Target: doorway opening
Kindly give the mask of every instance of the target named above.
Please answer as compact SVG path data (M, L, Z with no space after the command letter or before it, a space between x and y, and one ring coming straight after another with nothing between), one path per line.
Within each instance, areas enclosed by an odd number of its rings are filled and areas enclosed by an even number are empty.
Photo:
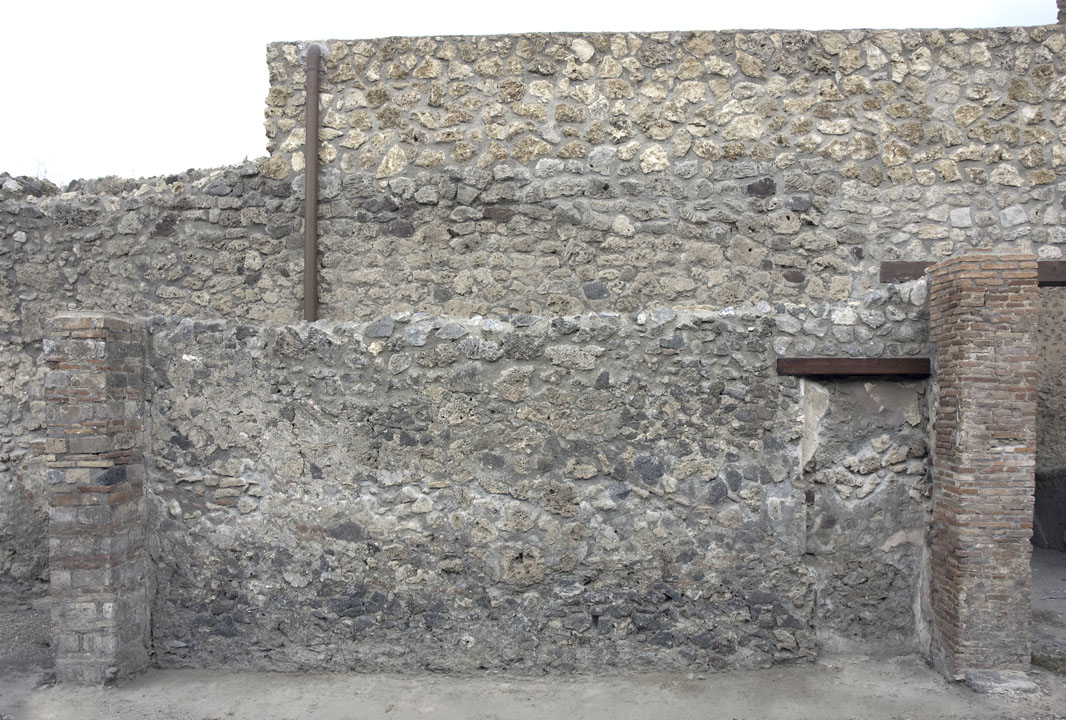
M1039 370L1038 387L1036 474L1033 528L1032 589L1033 663L1066 674L1066 292L1057 287L1041 287L1040 292L1040 315L1038 335Z

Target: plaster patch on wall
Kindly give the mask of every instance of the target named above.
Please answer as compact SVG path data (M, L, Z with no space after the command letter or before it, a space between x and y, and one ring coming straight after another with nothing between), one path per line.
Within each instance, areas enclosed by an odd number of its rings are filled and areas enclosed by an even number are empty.
M801 379L801 391L803 399L803 437L801 445L801 466L805 469L819 448L819 430L823 417L828 410L829 400L829 392L823 384L806 379Z
M807 549L817 580L816 616L819 641L823 647L838 651L915 651L923 640L919 632L925 535L928 519L928 473L924 423L920 413L926 382L872 381L841 379L832 381L804 383L804 402L817 426L804 426L804 439L817 432L818 440L804 466L808 524Z

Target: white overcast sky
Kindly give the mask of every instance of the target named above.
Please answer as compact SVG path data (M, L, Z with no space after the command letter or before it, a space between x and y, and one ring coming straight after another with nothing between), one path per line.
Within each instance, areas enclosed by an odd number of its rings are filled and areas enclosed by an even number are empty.
M244 2L191 0L129 2L38 0L9 0L0 14L0 171L49 178L60 184L75 178L114 175L136 177L176 173L191 167L217 167L265 155L262 113L267 87L265 48L267 42L367 38L400 35L452 35L562 31L629 31L782 28L825 29L833 28L984 27L1055 23L1055 0L833 0L640 0L529 0L437 0L433 2L386 0L305 0Z

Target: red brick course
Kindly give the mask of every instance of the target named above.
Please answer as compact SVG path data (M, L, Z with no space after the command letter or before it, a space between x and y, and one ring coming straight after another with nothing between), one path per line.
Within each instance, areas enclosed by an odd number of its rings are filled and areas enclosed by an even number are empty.
M947 675L962 679L970 670L1027 670L1030 662L1031 643L1030 568L1036 437L1037 360L1034 351L1038 318L1037 259L1025 254L991 255L971 253L938 263L930 268L930 340L935 345L933 488L932 570L933 659Z

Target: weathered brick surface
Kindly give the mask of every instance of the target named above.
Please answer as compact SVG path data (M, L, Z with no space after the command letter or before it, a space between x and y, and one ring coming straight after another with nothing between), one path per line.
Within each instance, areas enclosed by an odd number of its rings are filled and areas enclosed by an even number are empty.
M143 393L144 330L135 322L107 315L71 314L58 316L44 350L49 369L45 379L47 429L46 452L51 509L49 531L53 635L56 647L56 674L59 681L97 683L128 675L146 667L148 655L148 603L144 554L145 528L144 470L140 452Z
M1030 661L1030 538L1032 527L1035 450L1037 361L1034 350L1038 311L1035 257L1023 254L994 255L966 254L935 265L931 270L930 339L936 346L936 408L934 426L934 492L932 553L932 594L934 617L934 659L946 673L959 678L976 669L1025 670Z

